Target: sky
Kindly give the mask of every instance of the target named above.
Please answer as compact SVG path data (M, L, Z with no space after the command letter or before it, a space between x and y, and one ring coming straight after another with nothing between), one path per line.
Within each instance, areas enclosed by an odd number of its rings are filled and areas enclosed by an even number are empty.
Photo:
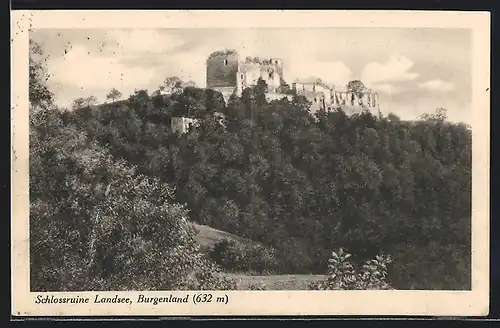
M360 80L369 88L379 93L380 109L385 115L391 112L405 119L412 119L423 113L431 112L440 107L447 108L449 120L469 123L471 114L472 83L472 39L470 30L462 29L390 28L338 28L257 28L209 29L205 28L181 29L38 29L32 31L30 37L43 44L47 60L47 69L51 77L48 82L59 106L68 106L74 99L93 95L102 103L111 88L118 88L126 98L137 89L156 90L166 77L178 76L185 80L194 80L200 88L206 85L206 59L211 52L218 50L235 49L242 56L283 58L285 79L290 84L296 79L320 78L327 82L343 88L350 80Z

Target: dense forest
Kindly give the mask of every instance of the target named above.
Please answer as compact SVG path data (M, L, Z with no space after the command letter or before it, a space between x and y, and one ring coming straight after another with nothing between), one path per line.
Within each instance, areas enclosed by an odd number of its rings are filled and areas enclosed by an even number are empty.
M249 252L228 243L217 245L209 259L195 249L189 220L259 242L263 249L251 250L257 259L244 269L277 274L302 274L325 273L333 249L348 249L355 267L383 254L392 256L392 263L387 266L389 283L397 289L471 289L471 130L465 125L448 122L442 110L415 121L404 121L392 114L387 117L366 112L348 116L340 109L312 114L308 111L309 103L303 98L266 102L264 85L246 89L241 97L232 97L226 105L221 93L188 86L178 95L149 97L147 90L138 90L126 100L95 106L82 106L73 110L58 109L45 104L51 93L36 83L37 76L32 76L36 88L30 89L31 104L40 108L30 116L30 179L32 258L32 280L41 288L75 289L71 282L79 277L88 284L89 270L80 270L83 257L95 273L92 282L96 288L117 289L148 287L134 280L147 267L161 267L164 274L152 279L151 286L169 288L230 288L230 284L216 277L216 263L224 266L221 254L228 251ZM171 117L188 116L199 119L200 125L185 134L171 132ZM142 256L127 257L133 251ZM136 271L121 270L125 265Z

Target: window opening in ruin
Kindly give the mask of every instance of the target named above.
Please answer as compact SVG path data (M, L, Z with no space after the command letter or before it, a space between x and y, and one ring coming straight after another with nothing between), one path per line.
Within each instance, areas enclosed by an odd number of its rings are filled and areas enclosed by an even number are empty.
M224 65L227 66L228 64L228 60L226 60L228 59L224 60Z

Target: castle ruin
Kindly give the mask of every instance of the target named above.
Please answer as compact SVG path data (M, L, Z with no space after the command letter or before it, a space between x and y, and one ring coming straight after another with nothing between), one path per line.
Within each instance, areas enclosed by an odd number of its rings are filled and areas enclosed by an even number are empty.
M218 51L211 54L207 60L207 88L221 92L226 100L233 94L240 96L245 88L257 85L258 80L261 79L266 82L268 88L266 95L268 100L281 99L285 97L292 98L292 94L288 94L284 92L288 86L283 77L283 64L281 59L277 58L264 59L247 57L242 61L237 52L232 50L227 51Z
M293 95L301 95L317 107L327 110L342 108L348 113L358 112L362 110L368 110L379 109L378 94L366 89L361 92L354 92L346 89L327 85L320 80L310 81L296 81L292 84L292 88L286 83L283 73L283 61L279 58L270 58L266 59L246 57L243 61L235 50L231 50L213 52L207 59L207 87L222 93L226 102L232 94L240 96L245 88L256 86L259 79L265 81L268 87L266 97L270 101L284 98L293 99Z
M374 109L379 110L378 94L366 88L355 91L328 85L319 79L307 81L294 81L291 88L286 82L283 74L284 70L283 61L279 58L268 58L246 57L243 61L235 50L215 51L206 60L206 87L222 93L226 103L232 95L241 96L244 89L256 86L260 78L267 83L266 100L271 101L286 98L291 101L294 96L303 96L312 104L310 108L311 112L319 109L330 110L341 108L348 114L358 113L365 110L373 111ZM184 133L187 129L188 122L180 119L175 119L175 130Z
M199 126L199 120L193 119L194 118L182 117L172 117L171 124L171 128L174 133L178 133L181 134L189 132L190 129Z

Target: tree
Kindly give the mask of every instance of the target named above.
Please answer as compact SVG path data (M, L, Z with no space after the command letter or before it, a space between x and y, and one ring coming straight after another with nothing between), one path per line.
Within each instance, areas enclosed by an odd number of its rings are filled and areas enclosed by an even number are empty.
M94 96L89 96L85 98L85 102L86 106L92 106L96 104L97 102L97 98Z
M107 93L106 99L110 100L115 101L121 98L122 97L122 93L118 90L116 88L112 88L108 94Z
M85 99L82 97L75 99L72 103L72 108L75 109L83 108L85 103Z
M163 83L159 88L161 91L165 90L170 93L181 93L184 88L189 87L196 87L196 83L192 80L190 80L186 82L177 76L172 76L166 78Z
M435 113L429 114L431 113L425 113L419 116L419 118L426 121L439 122L443 122L447 120L447 109L443 108L440 108L436 109Z
M81 97L74 100L72 104L72 108L75 109L93 106L94 105L97 103L97 98L94 96L89 96L87 97Z
M183 86L183 81L177 76L170 76L172 77L167 77L164 81L163 85L165 86L165 90L170 93L176 93L181 91Z
M34 124L30 131L30 279L31 290L42 291L125 290L213 290L233 288L231 282L216 275L218 268L199 252L195 239L196 231L188 219L187 209L173 201L173 188L155 178L144 176L124 160L116 160L108 150L89 140L88 136L75 126L63 124L62 114L55 110L42 110L35 113Z
M43 45L31 39L29 41L29 90L30 112L40 109L46 109L53 105L53 100L54 94L48 89L47 82L50 76L47 72L45 64L47 58L44 54Z
M256 89L257 91L263 94L268 92L268 86L267 82L260 77L259 78L256 85Z
M186 87L196 87L196 82L192 81L194 80L190 80L187 82L183 83L183 86Z
M144 103L148 101L149 99L149 95L147 90L143 89L137 90L139 89L135 89L134 92L134 94L130 95L129 100L134 100L139 101L142 103Z
M391 112L391 113L388 114L387 119L392 122L399 122L401 119L395 114Z
M365 87L363 83L359 80L351 80L347 85L347 87L348 91L352 92L358 95L358 96L362 96L365 91Z
M233 96L225 107L221 94L196 88L185 88L182 94L165 99L164 108L156 109L145 93L142 100L127 102L123 111L101 109L80 119L80 125L88 130L92 126L94 139L118 156L139 167L141 173L176 187L175 202L188 205L190 220L261 242L276 249L280 273L324 273L331 250L346 247L353 252L352 265L364 285L372 283L375 276L361 274L363 264L381 254L390 254L394 260L387 282L399 289L470 288L470 236L472 136L465 125L424 121L414 122L398 121L396 117L375 117L369 113L348 115L342 110L319 112L315 120L308 110L307 99L296 97L294 101L265 101L265 83L261 80L256 87L245 89L241 97ZM180 138L171 133L169 118L174 109L184 116L187 110L201 121L200 128ZM213 110L224 112L227 129L222 128L214 119Z

